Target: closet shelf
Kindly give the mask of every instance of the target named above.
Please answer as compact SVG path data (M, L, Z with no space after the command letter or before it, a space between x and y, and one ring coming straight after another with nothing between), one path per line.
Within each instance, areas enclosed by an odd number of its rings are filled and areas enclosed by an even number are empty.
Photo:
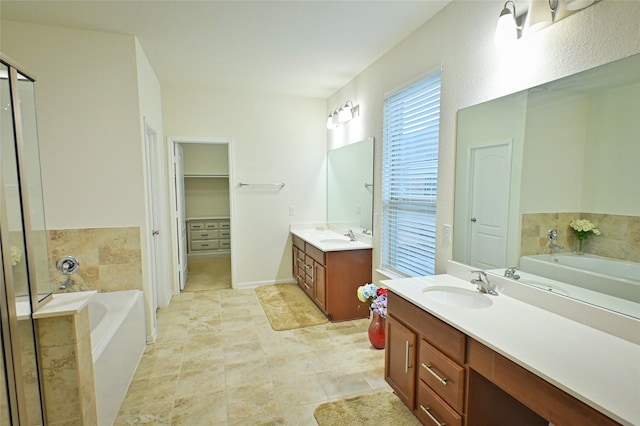
M229 178L229 174L195 174L185 173L184 176L186 178Z

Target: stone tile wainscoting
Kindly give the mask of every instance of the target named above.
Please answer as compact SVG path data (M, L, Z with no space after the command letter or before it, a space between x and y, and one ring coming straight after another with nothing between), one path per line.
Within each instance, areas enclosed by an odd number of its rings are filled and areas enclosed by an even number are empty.
M549 230L557 230L558 234L557 244L564 246L564 249L557 249L553 252L577 252L578 241L568 224L574 219L587 219L594 223L601 232L601 235L590 238L584 243L584 252L606 257L636 262L640 262L640 216L632 216L585 213L536 213L536 214L522 214L521 243L521 255L529 255L550 252L547 234Z
M48 236L50 267L54 293L93 290L104 292L135 289L142 290L142 266L140 232L139 227L122 227L120 228L97 228L49 230ZM55 264L58 259L66 254L76 257L80 263L79 271L71 276L75 284L65 289L58 288L66 279L57 271Z
M91 346L88 307L75 314L36 319L43 382L42 387L46 421L50 425L97 425L97 417L93 369L92 350Z

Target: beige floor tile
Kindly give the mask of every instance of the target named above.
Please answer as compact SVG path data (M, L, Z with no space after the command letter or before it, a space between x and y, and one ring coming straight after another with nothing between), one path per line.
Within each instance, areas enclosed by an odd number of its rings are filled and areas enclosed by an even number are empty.
M229 288L216 288L211 284L218 279L207 275L207 261L190 263L189 289L173 298L170 306L158 311L158 341L147 347L116 421L115 425L265 425L314 426L313 412L319 403L389 387L384 380L384 352L372 348L367 338L368 319L324 324L297 330L273 331L253 289L233 290ZM216 269L209 267L209 274Z
M223 426L227 424L227 405L224 391L212 392L204 392L175 400L171 425L198 426L209 426L214 425L219 426Z

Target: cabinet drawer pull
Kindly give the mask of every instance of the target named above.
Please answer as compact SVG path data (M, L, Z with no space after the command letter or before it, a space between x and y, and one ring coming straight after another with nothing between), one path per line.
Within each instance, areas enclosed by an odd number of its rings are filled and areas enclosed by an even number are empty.
M430 408L426 408L422 405L420 405L421 410L425 413L427 414L427 415L436 425L441 426L445 426L445 423L438 420L435 417L430 411Z
M424 363L421 363L422 367L424 368L430 373L442 384L446 386L447 384L447 380L449 379L444 378L438 374L432 369L431 365L428 365Z
M304 285L306 288L310 290L310 287L305 281Z
M410 359L410 347L412 346L409 341L406 341L405 344L405 373L408 373L408 371L411 366L409 365Z
M304 258L300 259L302 258L296 258L297 261L301 263L304 263Z

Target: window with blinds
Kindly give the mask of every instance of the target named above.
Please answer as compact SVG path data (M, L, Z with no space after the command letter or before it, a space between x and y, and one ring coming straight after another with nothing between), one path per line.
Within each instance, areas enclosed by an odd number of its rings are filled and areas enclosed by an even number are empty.
M433 275L435 270L436 204L438 181L438 152L440 109L441 71L387 97L384 102L383 131L383 186L382 190L383 214L381 242L382 268L406 276L416 276Z

